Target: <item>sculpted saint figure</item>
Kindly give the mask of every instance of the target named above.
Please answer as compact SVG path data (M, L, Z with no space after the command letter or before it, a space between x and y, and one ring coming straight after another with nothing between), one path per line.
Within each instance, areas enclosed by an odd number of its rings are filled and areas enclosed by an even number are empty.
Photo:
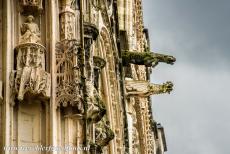
M26 18L26 22L22 24L21 29L21 35L19 43L21 44L26 43L39 43L39 44L41 43L40 32L38 25L34 22L34 17L31 15L30 15Z

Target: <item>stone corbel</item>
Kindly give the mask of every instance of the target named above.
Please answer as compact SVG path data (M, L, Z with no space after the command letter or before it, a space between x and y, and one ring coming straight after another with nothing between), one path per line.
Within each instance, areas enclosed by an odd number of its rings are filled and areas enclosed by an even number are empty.
M94 40L96 40L99 34L99 31L97 27L96 26L96 25L86 22L84 22L84 34L86 38L90 38Z
M44 98L49 98L50 96L50 84L51 80L50 78L50 74L45 71L45 49L42 45L35 43L24 43L16 47L17 57L17 69L15 73L14 74L14 86L15 90L18 95L17 98L19 101L23 101L25 93L30 93L31 96L36 96Z
M150 51L144 52L139 52L123 51L122 54L122 61L124 66L128 66L129 64L144 65L147 67L154 67L160 62L161 62L173 65L176 60L176 58L172 56L168 55L161 54L157 53L149 52Z
M90 149L91 153L96 154L101 154L103 149L103 147L107 146L108 145L110 141L114 139L115 135L111 128L110 127L110 123L105 117L104 119L100 121L100 122L96 124L95 133L95 143L91 143Z
M99 84L99 77L101 70L105 67L106 63L106 61L102 58L98 56L94 56L93 58L94 66L94 85L97 90L98 90Z
M161 94L166 93L170 93L173 89L173 83L169 81L168 81L165 83L161 84L157 84L149 83L148 81L132 80L125 80L125 84L127 95L128 96L133 97L131 96L143 97L147 97L151 95Z

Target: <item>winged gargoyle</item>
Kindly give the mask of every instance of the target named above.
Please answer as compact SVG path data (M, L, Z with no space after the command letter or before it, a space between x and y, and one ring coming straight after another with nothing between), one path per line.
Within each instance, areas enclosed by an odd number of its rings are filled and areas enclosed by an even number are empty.
M173 83L169 81L168 81L165 83L161 84L157 84L149 83L148 81L134 80L126 80L125 83L126 91L128 96L149 97L147 96L153 95L166 93L170 93L173 89Z
M154 67L160 62L161 62L173 65L176 60L176 58L172 56L168 55L161 54L152 52L149 52L148 50L144 52L139 52L123 51L122 54L122 62L124 66L128 66L129 64L144 65L147 67Z

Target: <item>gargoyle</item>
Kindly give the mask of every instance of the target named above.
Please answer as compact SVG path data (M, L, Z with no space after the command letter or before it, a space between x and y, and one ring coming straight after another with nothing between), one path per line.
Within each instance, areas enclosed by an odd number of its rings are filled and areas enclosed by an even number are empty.
M123 51L122 54L122 61L124 66L128 66L129 64L144 65L147 67L154 67L160 62L162 62L173 65L176 60L176 58L172 56L168 55L161 54L157 53L149 52L150 51L144 52L139 52Z
M169 81L168 81L165 83L161 84L157 84L149 83L148 81L130 80L126 80L125 83L127 94L129 96L147 97L151 95L167 93L170 93L173 89L173 83Z
M103 118L100 122L96 124L95 133L95 143L91 143L91 150L93 153L97 153L98 154L102 153L103 146L104 147L108 145L110 141L114 139L115 135L111 128L110 127L110 122L106 119L108 118Z

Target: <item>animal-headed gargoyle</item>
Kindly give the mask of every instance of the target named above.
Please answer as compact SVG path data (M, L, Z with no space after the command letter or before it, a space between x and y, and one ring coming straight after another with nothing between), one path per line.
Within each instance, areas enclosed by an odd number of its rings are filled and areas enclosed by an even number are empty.
M161 62L173 65L176 60L176 58L172 56L151 52L150 52L147 48L145 52L139 52L123 51L122 54L122 62L124 66L128 66L129 64L144 65L147 67L154 67L160 62Z
M161 94L166 93L170 93L173 89L173 83L169 81L168 81L165 83L161 84L157 84L149 83L148 81L132 80L126 80L125 83L127 94L129 96L147 97L151 95Z

